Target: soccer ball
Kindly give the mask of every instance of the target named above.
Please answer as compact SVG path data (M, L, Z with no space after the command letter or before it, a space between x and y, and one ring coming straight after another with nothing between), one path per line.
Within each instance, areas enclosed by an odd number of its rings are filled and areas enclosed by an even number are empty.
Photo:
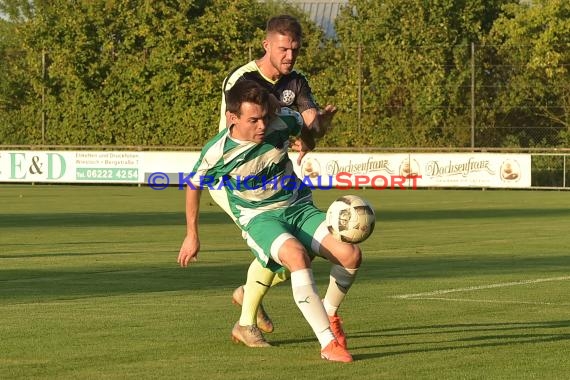
M360 243L367 239L373 231L375 226L375 213L373 208L367 201L360 197L353 195L345 195L335 200L329 207L326 214L326 222L329 232L339 241L351 243Z

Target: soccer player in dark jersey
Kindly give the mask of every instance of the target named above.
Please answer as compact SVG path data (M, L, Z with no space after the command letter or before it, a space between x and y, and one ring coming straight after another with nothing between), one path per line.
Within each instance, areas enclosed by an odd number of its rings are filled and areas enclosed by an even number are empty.
M282 107L290 107L301 114L306 125L317 132L316 136L321 136L320 126L328 127L336 111L336 107L329 105L320 110L314 99L310 86L305 76L293 68L299 54L302 42L302 29L297 19L288 15L281 15L272 18L267 22L266 37L263 44L265 55L259 59L250 62L232 71L224 80L222 98L220 110L220 130L225 129L227 122L225 115L226 107L224 94L237 82L245 79L254 80L270 91L277 99Z
M266 34L263 44L265 54L260 59L254 60L232 71L224 80L221 104L219 130L225 129L228 124L226 117L226 104L225 93L237 83L244 80L253 80L261 85L274 95L280 106L292 108L301 114L305 125L312 130L316 137L322 137L324 131L328 129L337 110L334 106L329 104L320 110L315 101L309 84L305 76L293 68L302 46L302 27L297 19L289 15L279 15L268 20L266 27ZM272 332L274 327L262 304L262 300L269 288L287 279L289 274L285 272L276 274L261 265L257 260L253 260L248 270L246 284L237 288L233 293L232 302L242 306L240 324L245 326L254 323L264 332ZM337 310L341 301L333 291L326 294L323 302L331 323L331 327L340 344L346 347L346 339ZM228 203L223 192L211 191L211 195L218 204L227 211ZM310 147L303 146L300 140L296 140L292 148L299 152L298 165ZM336 280L331 277L331 284Z

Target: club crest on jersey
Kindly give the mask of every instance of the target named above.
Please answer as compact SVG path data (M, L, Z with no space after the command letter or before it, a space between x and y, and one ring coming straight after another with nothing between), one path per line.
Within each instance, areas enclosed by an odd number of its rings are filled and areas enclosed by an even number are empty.
M281 95L281 99L282 104L289 106L293 103L295 99L295 95L293 91L289 90L284 90Z

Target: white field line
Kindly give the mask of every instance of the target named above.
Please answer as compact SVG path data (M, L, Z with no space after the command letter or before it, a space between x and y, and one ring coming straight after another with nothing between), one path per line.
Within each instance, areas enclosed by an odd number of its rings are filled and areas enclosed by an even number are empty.
M428 299L428 297L438 296L440 295L452 293L474 291L487 289L498 288L513 286L533 284L545 282L560 281L570 280L570 276L563 276L559 277L545 278L530 280L525 280L512 282L489 284L485 285L457 288L438 290L429 292L409 294L391 296L391 298L406 299ZM442 300L447 298L438 298Z
M410 298L417 300L440 300L444 301L465 302L488 303L511 304L517 304L540 305L555 305L560 306L558 305L570 306L570 303L564 303L542 302L515 301L505 300L501 301L501 300L477 299L450 298L442 297L424 297L420 298Z

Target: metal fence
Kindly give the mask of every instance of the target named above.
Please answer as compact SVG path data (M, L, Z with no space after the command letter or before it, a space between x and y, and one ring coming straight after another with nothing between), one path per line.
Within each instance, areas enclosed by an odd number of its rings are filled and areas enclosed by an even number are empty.
M384 90L379 83L370 83L370 79L366 75L366 55L379 59L377 54L365 47L359 46L354 47L354 60L347 68L347 72L359 73L353 90L358 93L358 101L348 118L353 121L358 133L365 129L366 121L374 117L367 109L373 109L375 113L389 114L394 112L407 113L420 113L430 109L447 111L453 107L456 111L456 129L464 136L463 143L455 146L484 147L499 147L503 146L518 147L539 146L543 147L568 146L568 116L569 103L565 100L570 86L570 77L567 73L569 64L563 60L553 70L559 73L554 81L548 81L543 77L528 77L526 84L517 83L511 84L507 78L482 78L492 72L526 72L526 63L516 64L496 61L495 52L499 47L471 42L455 46L454 49L464 51L463 56L467 60L459 64L465 67L451 67L449 75L461 76L466 79L451 91L462 93L463 103L450 105L438 103L421 105L405 102L401 105L388 102L384 105L378 105L377 98L371 98L371 94L380 92ZM335 36L334 23L342 7L349 5L349 0L285 0L302 10L330 36ZM542 98L530 96L522 102L504 104L509 101L509 95L505 95L518 87L519 95L526 93L531 94L542 86L558 89L546 93ZM425 89L433 94L449 91L443 83ZM416 46L418 57L432 50L438 50L438 46ZM562 52L568 47L562 43L553 50ZM517 48L533 50L536 46L528 45ZM503 95L503 102L488 101ZM520 3L531 4L531 0L521 0ZM385 109L390 107L403 107L399 110ZM410 62L416 59L413 53L409 57Z
M532 172L532 188L543 189L553 189L570 190L570 153L555 153L536 153L532 154L531 168Z
M525 88L554 86L561 88L560 92L549 92L543 104L531 101L527 104L515 104L495 103L491 100L501 89L505 94L507 84L484 81L476 74L504 69L503 65L488 60L494 46L482 46L471 43L455 47L463 50L460 76L457 67L449 68L464 80L449 90L444 81L417 89L436 94L445 94L451 91L459 93L454 103L444 101L429 103L399 102L419 95L403 85L399 93L392 88L393 98L388 100L378 95L387 92L388 87L399 81L398 77L390 82L384 77L374 82L367 76L365 63L367 58L374 63L372 55L377 56L377 52L356 46L354 57L345 71L358 74L357 79L346 86L345 97L351 96L349 107L341 108L335 120L343 121L342 128L353 130L350 138L365 135L357 144L416 147L421 150L421 146L444 147L469 147L473 149L508 147L552 147L569 146L570 136L568 125L570 104L567 96L554 96L570 89L570 78L569 74L557 76L556 83L543 84L540 77L534 82L529 80ZM334 33L334 20L342 6L348 4L347 0L315 0L311 1L287 0L301 8L329 34ZM385 141L372 141L371 131L379 135L386 132L375 128L377 123L388 119L397 122L400 130L394 131L394 137ZM536 161L545 167L541 172L546 173L559 171L565 174L566 162L564 155L561 169L555 164L557 160L536 157ZM445 136L438 139L434 138L426 143L403 140L417 133ZM38 111L38 128L41 132L41 143L51 142L44 138L46 131L46 114ZM45 59L46 55L44 51L38 59L41 63L42 75L46 76ZM441 122L428 125L430 109L434 111L432 119L440 117ZM35 99L41 99L41 109L44 109L45 88L42 93L36 94ZM436 46L418 46L418 54L436 48ZM243 62L253 58L251 49L243 52ZM505 70L522 70L522 67L509 67ZM552 183L566 183L565 177ZM317 98L322 95L323 89L316 91ZM412 115L419 115L417 122ZM19 140L25 143L32 140ZM412 84L415 78L409 79ZM402 140L395 140L401 136Z

